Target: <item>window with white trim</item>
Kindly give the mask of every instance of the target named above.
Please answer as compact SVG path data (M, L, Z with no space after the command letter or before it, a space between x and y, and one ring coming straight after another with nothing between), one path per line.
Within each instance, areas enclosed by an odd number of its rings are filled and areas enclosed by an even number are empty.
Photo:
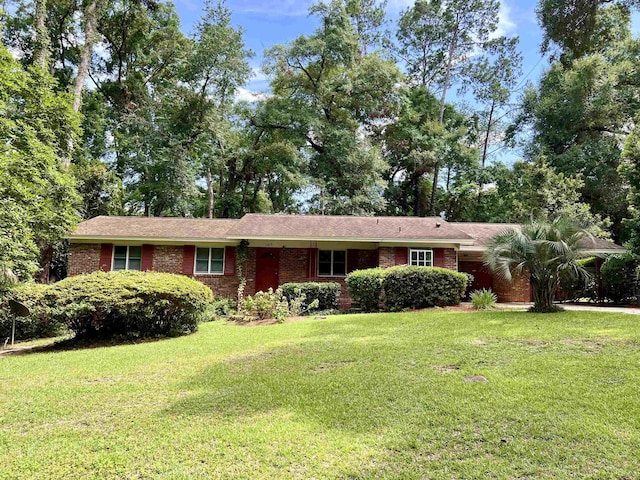
M113 256L112 269L113 271L128 270L141 270L142 252L142 246L115 245L113 248Z
M319 250L318 271L319 276L346 276L346 251L342 250Z
M416 266L433 266L433 251L430 249L410 249L409 256L409 265Z
M196 249L195 268L195 274L224 274L224 248L205 248L199 247Z

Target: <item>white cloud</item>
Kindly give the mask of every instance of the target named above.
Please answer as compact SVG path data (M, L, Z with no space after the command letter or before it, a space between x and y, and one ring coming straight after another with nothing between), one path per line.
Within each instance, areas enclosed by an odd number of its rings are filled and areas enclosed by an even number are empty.
M235 99L237 101L245 101L251 103L262 101L270 97L271 95L267 93L261 92L252 91L243 87L239 87L236 92Z
M517 26L515 22L511 19L511 10L504 0L500 3L499 18L497 29L492 36L497 37L509 34L515 30Z
M253 67L252 70L252 75L250 79L250 82L266 82L270 79L269 78L263 71L260 67Z

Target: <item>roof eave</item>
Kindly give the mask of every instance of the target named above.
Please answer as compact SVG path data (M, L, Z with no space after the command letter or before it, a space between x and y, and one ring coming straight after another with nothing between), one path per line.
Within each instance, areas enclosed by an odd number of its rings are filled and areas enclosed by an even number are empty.
M161 243L227 243L232 239L224 237L219 238L205 237L189 237L173 238L165 237L146 237L124 236L111 236L89 235L71 235L66 238L71 242L80 242L84 241L99 242L127 241L132 242Z
M239 240L260 240L283 241L293 241L338 242L362 242L379 243L399 243L403 244L412 243L416 244L421 243L446 243L462 245L473 245L474 239L448 238L390 238L378 237L374 238L370 237L313 237L303 236L297 237L254 235L242 235L232 234L227 237L228 239Z

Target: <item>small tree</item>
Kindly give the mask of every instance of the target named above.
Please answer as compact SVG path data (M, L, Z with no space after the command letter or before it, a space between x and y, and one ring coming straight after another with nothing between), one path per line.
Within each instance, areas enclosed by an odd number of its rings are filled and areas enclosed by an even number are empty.
M578 262L584 251L584 239L590 238L590 233L565 219L558 218L550 222L533 222L518 228L507 229L493 237L485 255L485 263L495 275L511 283L513 276L529 272L534 304L531 311L544 313L556 311L560 308L552 304L559 285L560 273L564 272L571 277L587 281L590 275Z

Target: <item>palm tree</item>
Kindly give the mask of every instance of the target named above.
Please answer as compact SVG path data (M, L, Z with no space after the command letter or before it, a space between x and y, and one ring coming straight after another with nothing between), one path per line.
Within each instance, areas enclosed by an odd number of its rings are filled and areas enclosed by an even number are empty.
M577 261L584 256L585 240L591 239L591 235L584 229L577 226L567 219L559 218L549 222L533 222L501 232L493 237L485 254L485 263L498 278L511 282L514 277L529 272L534 304L531 311L540 312L551 312L559 310L553 303L559 284L560 273L563 272L573 278L587 281L590 275Z

